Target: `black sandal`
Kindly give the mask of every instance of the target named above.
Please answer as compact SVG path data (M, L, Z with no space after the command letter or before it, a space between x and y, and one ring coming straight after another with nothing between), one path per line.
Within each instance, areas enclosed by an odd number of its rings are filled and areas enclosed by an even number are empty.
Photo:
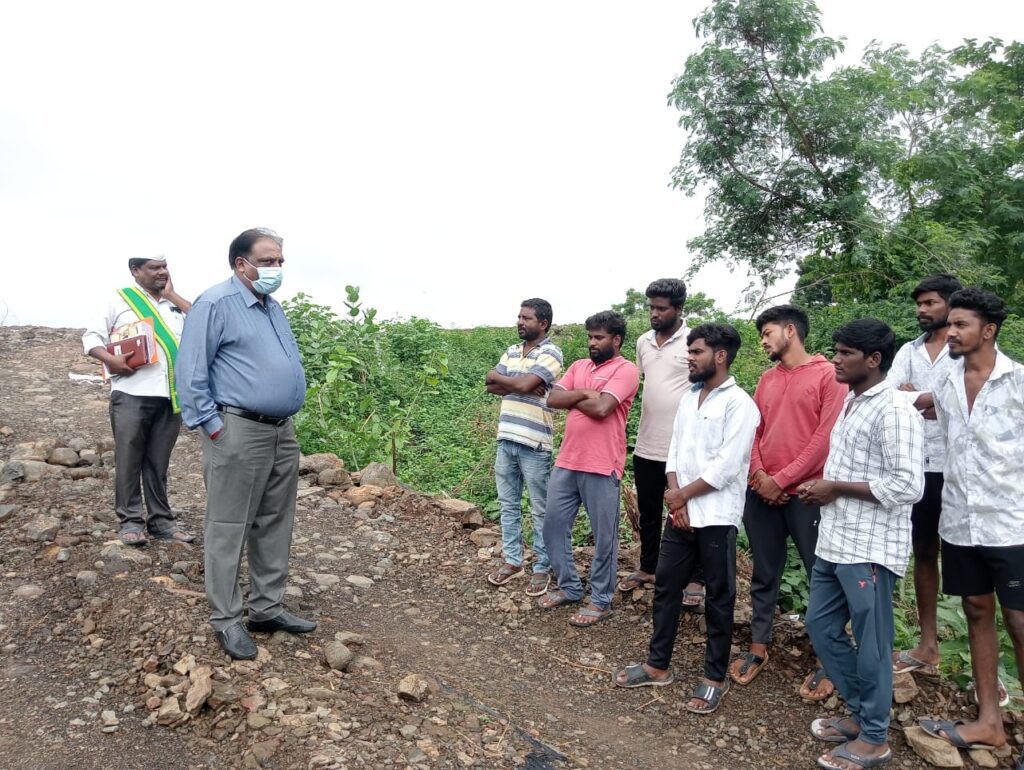
M697 699L705 701L708 706L702 707L692 707L688 701L685 705L686 710L692 713L704 715L712 713L717 710L723 697L731 690L730 682L727 678L723 686L710 685L702 682L695 687L690 697L692 699Z

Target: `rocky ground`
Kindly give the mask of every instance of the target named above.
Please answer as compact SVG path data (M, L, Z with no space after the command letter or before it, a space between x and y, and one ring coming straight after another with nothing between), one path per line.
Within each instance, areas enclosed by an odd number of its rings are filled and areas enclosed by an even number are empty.
M258 635L259 659L233 663L222 654L206 622L201 542L127 549L116 542L106 388L88 378L98 371L80 352L74 330L0 327L0 755L2 768L187 768L218 767L335 768L810 768L823 747L808 734L810 720L840 707L835 697L823 707L802 703L796 691L811 662L801 626L780 619L771 667L749 688L735 688L716 715L701 718L683 711L684 696L699 677L703 652L702 617L683 616L674 662L678 685L622 691L609 682L613 667L642 659L650 629L650 590L620 600L614 619L588 630L568 626L568 610L540 611L523 594L523 582L496 591L482 579L493 563L496 535L471 504L425 496L388 484L387 473L350 474L331 456L304 457L287 600L291 610L321 623L312 636ZM950 683L908 674L898 685L892 734L896 768L928 768L921 756L971 767L1009 766L1009 756L928 753L942 748L914 733L918 715L970 715L964 696ZM201 535L204 497L196 437L183 431L171 466L171 502L186 527ZM749 609L741 580L736 651L748 640ZM1008 717L1008 732L1021 744L1021 722Z

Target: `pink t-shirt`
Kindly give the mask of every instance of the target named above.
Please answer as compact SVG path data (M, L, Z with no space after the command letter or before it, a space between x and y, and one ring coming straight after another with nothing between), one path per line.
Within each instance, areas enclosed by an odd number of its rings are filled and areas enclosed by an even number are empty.
M563 439L555 465L564 469L607 475L614 473L621 480L624 468L626 451L626 420L639 386L639 372L635 365L622 356L617 356L597 366L589 359L582 359L573 363L554 387L569 390L593 389L601 393L610 393L619 401L617 409L603 419L591 418L575 407L569 410Z

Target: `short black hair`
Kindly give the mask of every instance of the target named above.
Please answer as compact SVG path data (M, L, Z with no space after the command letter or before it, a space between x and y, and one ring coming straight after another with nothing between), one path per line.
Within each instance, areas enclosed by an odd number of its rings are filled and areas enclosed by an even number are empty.
M682 280L673 278L664 278L656 280L649 284L645 292L645 296L650 299L656 297L668 299L673 307L680 308L684 306L687 294L685 284Z
M769 308L759 314L755 321L759 334L765 325L771 323L782 325L793 324L802 343L809 332L809 319L807 313L801 307L790 304L785 304Z
M729 324L713 323L700 324L688 333L687 340L687 346L691 345L698 339L702 339L714 351L725 350L727 354L727 365L731 366L741 346L741 338L737 330Z
M996 329L995 337L997 337L1002 324L1007 315L1004 301L995 293L973 286L956 291L949 299L949 305L950 309L958 308L972 311L982 318L985 324L991 323L995 325Z
M255 243L260 239L268 238L274 241L279 247L283 246L283 239L275 232L267 228L252 228L241 233L232 241L229 247L229 265L234 271L236 259L246 257L250 254Z
M589 331L597 329L603 329L611 336L619 335L622 340L621 344L625 342L627 329L626 322L623 316L615 311L605 310L592 315L585 320L585 329Z
M551 304L546 300L539 298L530 298L522 301L520 306L531 308L535 313L538 320L547 322L547 329L550 330L553 318L553 310Z
M929 276L921 280L911 292L911 297L916 301L921 294L928 292L936 292L942 297L944 301L948 301L953 293L963 289L961 282L953 275L949 273L938 273Z
M892 364L896 351L896 336L892 329L881 320L871 317L866 317L853 320L833 331L832 341L860 351L867 357L877 352L881 355L880 369L883 374L888 372Z

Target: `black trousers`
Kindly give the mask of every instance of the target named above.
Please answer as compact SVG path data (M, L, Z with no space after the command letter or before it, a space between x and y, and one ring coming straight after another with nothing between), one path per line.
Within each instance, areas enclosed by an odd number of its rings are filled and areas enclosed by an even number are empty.
M704 676L713 681L724 681L730 656L736 589L736 527L726 525L701 527L689 532L675 528L668 519L665 525L656 573L656 583L653 607L653 632L649 646L648 665L661 669L669 668L678 628L683 591L690 581L699 559L705 570L706 586L705 615L707 630Z
M637 492L637 500L640 517L640 534L641 548L639 570L648 574L655 574L658 564L664 515L664 494L667 488L666 469L666 462L648 459L633 454L634 479ZM691 580L700 583L704 582L699 558Z
M171 453L179 435L181 422L180 415L173 413L169 398L137 396L114 390L110 394L110 416L115 446L115 511L120 521L120 530L148 531L157 534L173 531L177 526L167 496L167 474ZM148 517L143 515L143 488Z
M770 644L782 575L785 569L787 556L787 538L792 538L809 578L814 564L820 514L820 507L803 504L794 494L783 506L769 506L753 490L748 490L743 519L752 555L751 601L752 607L751 642Z

